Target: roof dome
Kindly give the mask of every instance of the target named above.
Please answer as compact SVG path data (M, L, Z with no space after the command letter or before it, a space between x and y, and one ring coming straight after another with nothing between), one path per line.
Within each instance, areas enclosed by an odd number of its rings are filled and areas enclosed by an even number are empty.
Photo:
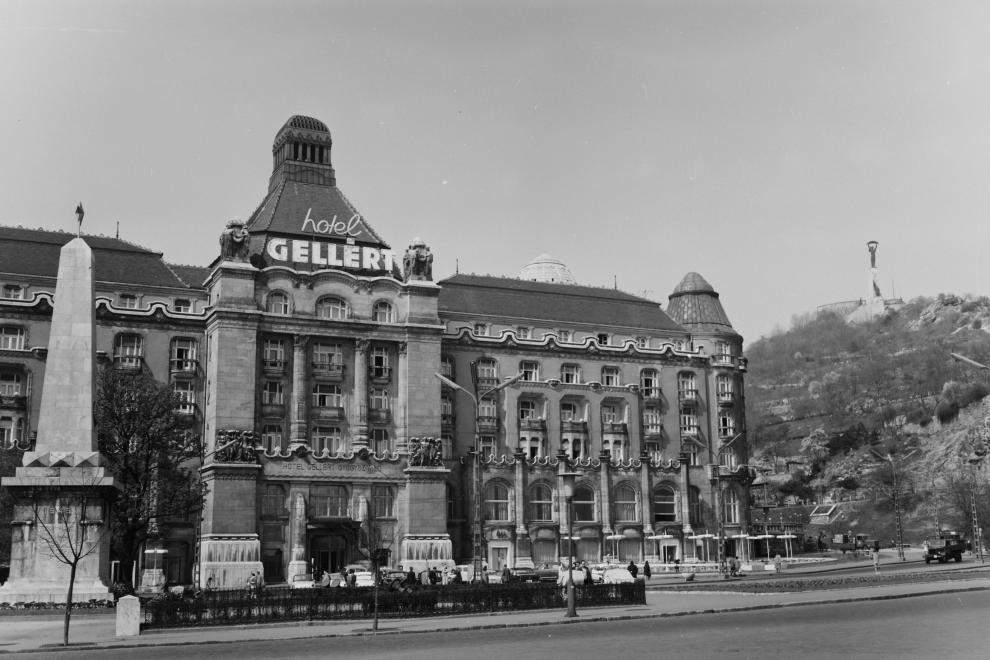
M311 117L299 115L293 115L286 123L284 127L299 128L319 132L329 132L328 127L321 121Z
M736 334L719 299L719 295L709 283L697 272L689 272L670 294L667 312L673 319L690 330L694 331Z
M535 258L521 269L518 275L519 279L531 281L564 284L576 284L576 281L570 271L564 263L548 254L544 253Z

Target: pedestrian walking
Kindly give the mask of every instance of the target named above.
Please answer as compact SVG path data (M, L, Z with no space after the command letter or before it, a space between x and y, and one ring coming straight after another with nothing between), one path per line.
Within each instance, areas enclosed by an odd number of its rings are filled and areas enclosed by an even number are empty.
M417 584L417 578L414 570L411 565L406 576L406 585L411 587Z
M511 580L512 576L511 571L507 565L504 565L501 574L502 584L508 584Z
M872 554L873 556L873 563L875 574L879 574L880 560L880 552L878 547L875 547Z
M584 585L591 585L593 581L592 573L590 567L586 563L584 566L585 578Z
M629 565L627 568L632 577L635 578L638 576L638 568L635 563L635 562L631 560Z
M258 578L256 572L252 572L247 580L247 586L249 593L249 597L253 599L257 597L257 592L256 594Z
M346 578L346 583L348 587L356 587L356 574L353 568L348 571Z
M650 579L652 575L652 570L647 559L644 564L643 570L643 574L646 580Z

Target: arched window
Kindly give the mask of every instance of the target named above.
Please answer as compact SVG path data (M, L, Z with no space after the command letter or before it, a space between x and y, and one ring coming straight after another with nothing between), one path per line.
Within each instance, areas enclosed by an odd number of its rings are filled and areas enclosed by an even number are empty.
M629 484L620 484L615 490L614 494L615 510L615 520L622 522L629 522L637 520L636 513L636 492Z
M654 490L654 522L672 522L676 520L675 495L673 488L661 485Z
M132 369L140 367L143 359L143 339L140 335L132 334L120 334L115 337L114 348L114 363L117 368L128 368Z
M374 304L372 317L375 322L380 323L395 323L395 318L394 311L392 305L384 301L379 301Z
M532 488L530 496L529 516L530 520L541 521L548 521L552 520L553 505L553 497L551 488L545 484L537 484Z
M393 493L391 487L383 485L372 486L372 510L374 518L389 518L393 517Z
M727 524L735 524L739 522L740 516L740 502L738 496L735 491L730 489L725 493L724 506L724 519Z
M507 486L500 482L490 482L485 489L485 520L505 521L509 520L509 490Z
M349 307L346 301L340 298L332 297L326 297L320 299L317 303L316 309L318 317L326 319L346 319L350 316Z
M266 304L266 311L270 313L281 315L288 315L290 311L290 305L288 296L284 293L279 291L269 293L267 297Z
M580 486L575 489L573 499L574 520L577 522L589 522L595 520L595 492L591 487L585 486Z

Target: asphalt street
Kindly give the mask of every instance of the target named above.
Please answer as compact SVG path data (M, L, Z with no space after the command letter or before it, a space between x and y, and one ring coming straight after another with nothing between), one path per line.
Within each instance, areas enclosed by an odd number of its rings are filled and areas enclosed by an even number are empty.
M986 658L990 592L979 591L893 600L805 606L722 614L701 614L654 619L559 625L514 629L413 634L405 633L371 636L192 645L34 654L30 657L91 658L237 658L399 658L414 660L508 658L594 658L598 659L670 657L681 658L847 658L851 657L942 658Z

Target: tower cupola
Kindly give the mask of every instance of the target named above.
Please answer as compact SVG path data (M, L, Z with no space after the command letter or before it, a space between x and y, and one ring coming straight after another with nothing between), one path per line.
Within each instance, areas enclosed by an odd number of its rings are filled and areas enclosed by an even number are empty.
M273 172L268 190L274 189L280 182L293 181L335 186L335 174L331 161L332 138L328 128L322 121L311 117L295 115L288 120L277 133L273 145Z

